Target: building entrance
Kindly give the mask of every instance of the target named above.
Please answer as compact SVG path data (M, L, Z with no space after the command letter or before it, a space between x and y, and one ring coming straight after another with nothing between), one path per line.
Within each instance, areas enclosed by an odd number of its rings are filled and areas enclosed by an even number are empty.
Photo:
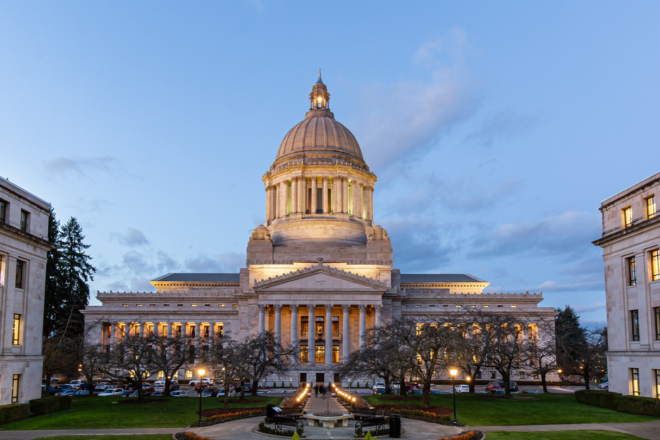
M323 384L325 379L325 373L316 373L316 382L322 384Z

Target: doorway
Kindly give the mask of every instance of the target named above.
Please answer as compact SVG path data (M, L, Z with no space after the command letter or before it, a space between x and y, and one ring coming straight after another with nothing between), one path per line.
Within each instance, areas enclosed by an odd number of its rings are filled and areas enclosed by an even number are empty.
M316 373L316 382L322 384L323 384L325 379L325 373Z

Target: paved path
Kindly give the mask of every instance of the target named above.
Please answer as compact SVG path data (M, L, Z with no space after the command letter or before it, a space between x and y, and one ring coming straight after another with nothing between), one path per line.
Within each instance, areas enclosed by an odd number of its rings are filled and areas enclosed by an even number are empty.
M645 439L654 440L660 439L660 420L649 422L608 423L572 424L542 425L495 426L476 426L470 428L480 430L485 432L502 431L528 432L547 431L567 431L590 430L598 430L613 431L637 436Z
M5 440L30 440L42 437L47 437L69 435L120 435L143 434L172 434L183 431L183 428L134 428L132 429L80 429L76 430L72 429L66 430L35 430L13 431L0 431L0 439Z
M349 413L343 406L339 404L336 398L332 398L328 393L324 398L320 395L315 398L313 394L308 400L304 408L304 411L309 414L313 414L323 412L325 412L328 407L330 412L339 413Z

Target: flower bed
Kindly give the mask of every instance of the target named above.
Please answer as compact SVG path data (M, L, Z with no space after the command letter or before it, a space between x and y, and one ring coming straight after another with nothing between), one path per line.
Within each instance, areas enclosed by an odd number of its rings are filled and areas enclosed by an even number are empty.
M399 405L383 404L379 404L374 406L378 410L396 414L397 413L401 414L413 412L420 412L432 414L436 416L444 416L453 414L453 409L442 406L433 406L423 407L419 405Z
M440 438L437 440L478 440L482 438L483 438L483 433L480 431L475 430L471 430L460 434L458 436L454 436L449 438Z
M181 433L176 433L175 436L177 440L213 440L190 432L179 432Z
M291 437L295 434L302 435L303 432L302 428L298 428L295 432L290 430L281 430L273 428L268 427L263 421L258 426L259 431L264 433L282 436Z
M265 415L265 410L261 409L253 409L249 410L238 411L234 410L235 412L228 413L215 415L208 418L204 421L204 426L208 426L235 420Z

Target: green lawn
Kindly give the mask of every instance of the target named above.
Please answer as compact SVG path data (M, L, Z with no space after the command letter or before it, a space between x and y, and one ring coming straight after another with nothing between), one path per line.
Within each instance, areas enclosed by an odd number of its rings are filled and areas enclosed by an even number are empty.
M536 440L564 440L568 439L575 440L631 440L640 439L640 437L609 431L593 430L587 431L565 431L543 432L487 432L487 440L527 440L531 439Z
M73 399L72 409L35 417L20 421L0 425L0 429L11 430L60 429L89 429L120 428L185 427L196 422L198 417L195 413L198 409L199 399L191 397L183 398L169 398L168 402L143 404L124 404L112 403L125 398L103 397L80 397ZM282 397L259 397L262 403L242 404L237 403L238 398L230 398L230 408L239 407L249 407L264 408L269 401L278 404L282 401ZM215 398L203 398L203 409L222 408L224 403ZM99 440L98 436L94 436L94 440ZM121 440L127 440L123 435ZM249 395L248 399L255 399Z
M502 396L479 394L456 394L458 421L471 426L559 424L587 423L628 422L650 421L655 419L651 417L621 413L597 407L577 403L573 395L556 394L522 395L516 395L511 399L507 399ZM452 408L452 394L432 395L432 404ZM378 404L396 404L397 402L379 400L379 396L366 396L366 400L373 405ZM421 404L421 400L417 401L401 402L407 404Z
M152 434L150 435L81 435L63 436L43 437L34 440L172 440L172 434Z

